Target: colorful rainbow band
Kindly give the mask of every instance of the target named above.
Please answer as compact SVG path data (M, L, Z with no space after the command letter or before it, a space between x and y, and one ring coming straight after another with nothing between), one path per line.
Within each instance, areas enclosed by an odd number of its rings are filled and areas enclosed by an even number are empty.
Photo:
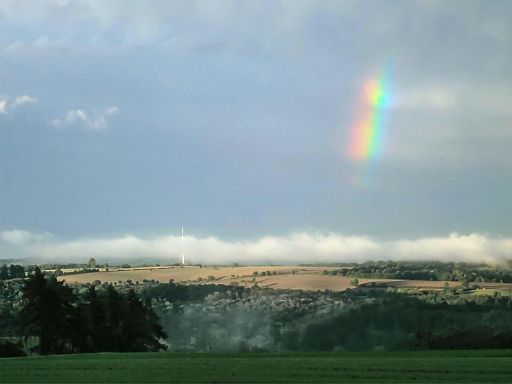
M383 148L384 130L384 112L390 104L390 96L385 75L377 79L372 79L366 82L363 93L364 99L364 112L362 118L359 119L352 130L352 137L350 141L349 154L354 160L365 160L377 158L381 153Z

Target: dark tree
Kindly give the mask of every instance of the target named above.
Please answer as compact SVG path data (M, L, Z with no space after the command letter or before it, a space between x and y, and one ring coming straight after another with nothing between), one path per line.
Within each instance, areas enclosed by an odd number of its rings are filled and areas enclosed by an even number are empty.
M79 303L71 288L56 280L54 276L45 277L38 267L25 283L23 289L23 307L20 314L24 336L37 336L39 340L38 352L42 354L88 352L101 352L156 351L167 348L161 341L166 335L149 303L143 303L132 290L126 295L121 295L110 284L102 295L98 295L95 287L91 286Z
M1 268L0 269L0 280L5 280L9 279L9 275L8 268L6 264L3 264Z
M167 337L159 323L157 317L148 303L144 304L137 296L133 290L130 290L127 297L127 316L123 324L123 330L124 342L123 349L126 351L157 351L161 349L165 349L165 345L160 343L159 339Z
M91 286L88 291L86 297L87 303L85 306L84 314L87 324L86 329L88 336L89 347L93 351L103 351L108 350L107 340L106 319L106 311L104 303L98 298L95 286Z
M95 259L94 258L90 258L87 264L87 267L92 268L96 268L97 263Z
M39 354L60 353L66 351L67 343L71 335L71 322L73 319L73 310L72 303L75 299L71 289L59 282L53 277L46 279L38 267L26 282L22 290L23 294L23 307L20 314L24 332L26 336L39 336Z
M11 279L20 278L24 278L25 276L25 270L23 266L22 265L18 265L12 264L9 267L9 278Z
M124 305L122 296L116 291L112 285L109 285L104 299L106 312L105 313L105 331L106 335L105 339L106 345L106 351L123 351L122 338L123 338L121 324L126 317Z

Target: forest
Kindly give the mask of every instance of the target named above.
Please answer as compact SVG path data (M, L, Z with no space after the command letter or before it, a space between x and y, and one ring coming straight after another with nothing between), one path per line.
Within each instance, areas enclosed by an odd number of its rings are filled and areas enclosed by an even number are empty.
M210 352L271 351L281 352L294 351L421 350L426 349L487 349L512 347L512 303L509 297L463 297L459 291L441 291L434 294L399 293L391 290L373 289L354 289L343 292L313 292L279 291L259 288L216 291L199 300L195 287L190 287L195 293L195 301L168 299L177 295L171 287L161 285L148 290L155 297L153 306L169 336L169 350Z
M430 290L396 289L389 287L356 286L343 292L290 290L215 284L211 282L199 284L163 283L148 281L143 284L114 284L98 282L70 285L57 280L53 273L44 273L37 267L25 269L12 265L1 268L3 278L0 282L0 356L97 352L172 351L205 352L255 352L400 350L512 348L512 303L510 295L497 293L486 295L475 294L471 287ZM454 278L506 280L507 269L467 264L411 263L382 262L340 267L339 271L358 277L375 274L418 276L421 271L427 271L438 278L449 272Z
M133 289L122 295L110 285L99 295L92 284L83 295L76 294L72 288L59 281L53 276L46 276L37 267L29 278L25 280L18 293L3 286L2 329L5 337L0 344L0 355L9 356L23 355L27 353L35 353L43 355L52 354L95 352L134 352L157 351L167 348L162 341L166 336L150 304L141 300ZM36 343L30 343L35 337ZM20 305L16 306L17 297Z

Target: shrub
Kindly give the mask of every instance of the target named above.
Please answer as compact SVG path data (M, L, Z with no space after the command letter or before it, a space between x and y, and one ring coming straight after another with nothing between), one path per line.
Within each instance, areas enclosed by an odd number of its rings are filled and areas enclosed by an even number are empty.
M22 345L19 341L13 341L6 339L0 339L0 357L19 357L27 355L24 353Z

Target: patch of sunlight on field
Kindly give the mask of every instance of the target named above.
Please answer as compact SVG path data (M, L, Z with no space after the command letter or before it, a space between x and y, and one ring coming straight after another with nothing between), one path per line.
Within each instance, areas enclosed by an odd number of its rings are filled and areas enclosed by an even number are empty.
M490 289L484 288L486 289L478 289L473 292L472 295L481 296L494 296L498 295L500 297L512 297L512 293L511 290L507 289L498 289L488 288Z
M339 269L334 267L273 266L222 267L174 266L172 267L159 267L129 268L106 271L60 276L58 280L64 280L70 283L85 283L97 280L103 282L130 281L141 283L145 280L153 280L166 283L172 279L176 282L197 284L208 283L245 286L250 287L256 283L261 287L280 289L313 290L324 290L343 291L352 287L351 281L355 278L338 275L323 274L327 271ZM359 278L359 285L373 282L388 283L400 281L387 279L371 279ZM256 271L258 276L253 275Z
M160 266L156 267L139 267L110 269L109 271L101 270L97 272L66 275L58 277L59 280L64 280L69 283L88 283L98 280L103 283L125 282L130 279L133 283L141 283L145 280L154 280L165 284L171 280L179 283L196 284L210 283L251 287L256 283L261 287L277 289L312 290L324 290L343 291L352 287L351 282L356 276L348 276L324 274L325 271L339 270L339 267L293 266L247 266L239 267L207 266L203 267L195 266ZM395 288L403 289L406 293L408 289L431 290L442 290L447 282L450 289L461 287L461 282L453 281L438 281L365 278L358 277L359 286L371 283L386 284ZM512 284L498 283L479 283L478 285L490 292L494 290L502 291L509 295L512 288ZM259 276L254 276L255 272Z
M256 282L259 287L266 288L281 289L321 290L343 291L349 288L353 288L352 281L355 278L351 277L313 274L307 274L303 273L297 275L293 274L265 276L254 278L254 283L252 278L240 279L227 279L227 283L236 283L237 285L250 286ZM397 280L375 279L366 279L362 278L358 279L359 285L375 282L386 283L394 282Z
M197 282L198 279L207 280L211 276L214 278L216 283L223 283L229 279L252 277L254 272L260 274L267 271L278 274L290 274L294 271L298 271L301 274L319 274L324 270L332 270L337 268L329 267L313 267L291 266L255 266L233 267L224 267L174 266L172 267L158 267L130 268L79 274L60 276L58 280L65 280L70 283L84 283L99 280L102 282L112 282L129 280L142 282L144 279L149 280L156 280L165 283L172 279L176 282Z

